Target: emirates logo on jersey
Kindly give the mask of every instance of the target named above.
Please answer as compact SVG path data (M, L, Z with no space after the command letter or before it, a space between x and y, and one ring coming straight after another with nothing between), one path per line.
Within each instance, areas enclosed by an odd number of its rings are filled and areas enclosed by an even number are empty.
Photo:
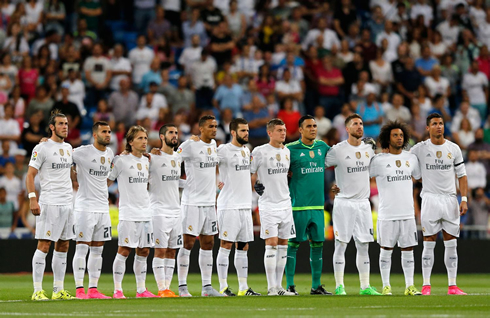
M448 153L447 157L448 159L452 159L452 154L450 153Z
M314 151L309 151L309 154L312 159L313 157L314 159L315 155Z
M441 151L437 151L436 153L436 157L439 158L443 157L442 156L442 152Z
M360 152L356 152L356 157L357 159L361 159L361 153Z
M105 157L101 157L100 160L101 164L105 164Z
M398 168L401 167L401 161L400 160L396 160L396 165Z
M173 168L174 167L175 169L176 165L176 164L174 160L171 160L171 164Z
M142 170L142 167L141 163L138 163L137 166L138 170Z
M59 149L59 152L61 156L64 156L64 150L63 149Z

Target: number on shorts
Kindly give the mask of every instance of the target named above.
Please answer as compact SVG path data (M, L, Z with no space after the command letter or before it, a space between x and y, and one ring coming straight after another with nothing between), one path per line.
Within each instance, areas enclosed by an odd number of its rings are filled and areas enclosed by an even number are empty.
M293 224L291 227L291 235L294 235L295 233L295 229Z
M182 245L182 235L178 235L177 241L177 245Z
M110 236L111 231L111 227L105 227L104 230L104 238L109 238Z
M74 224L72 229L73 231L73 235L76 235L75 226Z
M217 231L217 222L215 221L213 222L212 223L212 229L213 233L215 231Z
M150 233L147 234L147 239L149 245L153 240L153 233L150 234Z

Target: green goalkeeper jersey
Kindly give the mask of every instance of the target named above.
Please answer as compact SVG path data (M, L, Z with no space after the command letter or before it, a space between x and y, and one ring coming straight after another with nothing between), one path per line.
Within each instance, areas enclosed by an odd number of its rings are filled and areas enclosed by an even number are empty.
M299 140L285 145L290 151L290 171L292 175L289 186L292 203L293 211L312 210L324 210L324 184L325 158L327 153L330 148L326 143L320 140L315 140L311 146L306 145Z

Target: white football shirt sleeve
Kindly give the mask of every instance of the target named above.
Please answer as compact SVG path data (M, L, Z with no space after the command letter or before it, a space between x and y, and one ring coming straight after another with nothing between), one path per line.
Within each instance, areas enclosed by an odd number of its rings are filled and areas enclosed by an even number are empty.
M121 162L120 157L118 156L116 156L113 160L111 167L111 171L108 177L108 179L112 181L116 180L119 175L121 171L120 172L121 166L120 168Z
M420 180L422 176L421 175L421 171L419 162L417 157L415 155L414 162L414 168L412 172L412 177L417 180Z
M379 172L377 168L377 157L379 156L374 156L371 161L370 164L369 171L370 177L375 177L379 176Z
M38 144L33 150L32 155L30 160L29 165L30 166L38 170L39 170L46 159L46 155L45 154L42 150L41 148L41 144Z
M336 150L333 146L327 153L327 155L325 159L325 166L328 167L337 166L338 164L336 156Z
M250 167L251 174L252 174L256 173L259 167L261 162L261 158L260 151L256 149L255 148L252 152L251 159L251 169Z
M458 179L463 177L466 176L466 171L463 156L460 148L456 146L455 152L455 156L454 165L456 173Z

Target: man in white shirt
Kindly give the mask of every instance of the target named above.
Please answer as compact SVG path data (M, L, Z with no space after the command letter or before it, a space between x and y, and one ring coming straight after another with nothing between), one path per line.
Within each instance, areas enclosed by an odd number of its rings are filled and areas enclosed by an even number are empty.
M437 30L441 33L443 40L444 43L449 47L457 43L460 31L459 25L458 18L456 15L452 15L446 20L445 20L437 25L436 30Z
M488 83L488 79L484 73L479 70L479 62L475 60L471 62L470 71L464 74L462 82L463 94L466 94L468 96L471 107L477 109L480 113L480 118L486 118L487 112L487 101L489 96Z
M13 119L14 113L14 106L10 104L6 104L4 107L4 118L0 119L0 141L4 141L9 143L10 147L10 154L14 153L18 148L17 142L20 140L21 134L18 120ZM0 148L0 154L2 154L3 150L2 152Z
M392 107L386 111L386 120L391 121L395 121L397 120L405 123L409 123L412 117L410 111L407 107L402 105L403 101L403 98L401 94L397 93L393 95L392 100Z
M110 61L112 66L112 77L110 85L110 89L113 91L119 91L119 84L121 80L126 78L130 78L132 70L131 62L123 56L124 50L122 44L116 44L114 47L113 57Z
M154 58L154 52L150 48L146 47L146 39L145 35L140 35L137 39L137 47L132 49L129 53L128 57L132 65L133 69L133 76L132 78L134 87L138 87L141 81L144 74L150 70L150 65Z
M418 16L421 15L424 17L424 23L426 27L430 27L431 23L433 19L433 10L431 6L427 5L425 0L417 0L417 3L413 5L411 9L410 16L411 19L414 24Z
M201 58L193 63L191 67L190 75L193 88L194 86L196 97L196 108L201 109L210 109L214 107L212 101L214 94L215 83L214 80L214 75L217 71L217 66L216 62L213 58L209 56L209 52L205 49L201 53Z
M78 77L78 72L73 69L68 69L68 79L62 82L62 85L68 84L70 93L68 99L71 102L77 105L81 114L83 114L86 112L84 104L84 100L86 95L85 84Z
M336 282L335 295L345 295L344 279L345 257L345 251L350 240L354 237L357 253L357 265L361 285L360 295L382 295L369 285L370 263L368 251L369 243L374 241L373 232L373 223L369 198L370 192L369 165L374 153L372 146L363 142L361 139L364 133L364 128L361 116L357 114L350 114L345 121L345 126L348 133L348 139L333 146L326 155L325 165L329 167L334 166L337 185L339 191L335 197L332 216L335 239L335 249L333 257L334 274Z
M178 62L184 69L185 74L189 75L191 70L191 67L193 63L201 58L202 47L200 45L200 38L199 34L194 34L191 39L191 46L185 48L179 58Z
M286 127L283 121L279 119L271 119L267 125L267 130L270 140L267 144L254 148L252 155L251 170L252 176L257 182L255 187L260 197L258 201L261 224L260 237L265 240L265 245L264 263L268 286L268 295L273 296L281 295L294 296L293 292L286 291L282 286L283 275L287 260L288 239L296 237L296 232L292 212L291 198L290 197L287 176L290 164L290 150L283 145L286 137Z
M224 296L212 288L211 281L213 262L213 255L214 235L218 233L215 204L216 190L216 168L218 161L215 138L217 130L217 122L214 116L206 115L199 119L200 140L196 142L191 140L184 142L177 151L181 155L185 167L186 181L181 202L183 233L184 241L177 258L178 266L179 293L180 297L192 297L187 288L187 280L191 251L195 243L196 237L199 236L200 245L199 258L199 264L202 280L202 291L201 296Z
M468 158L468 162L465 165L466 170L467 174L468 184L468 190L472 191L478 188L482 188L485 189L487 185L487 181L486 177L487 173L485 166L478 160L478 151L473 149L469 149L467 154Z
M379 265L383 284L383 295L392 295L390 282L391 258L394 247L397 243L401 251L401 259L402 267L405 277L406 288L404 294L413 296L422 294L414 287L414 269L415 265L413 251L413 247L418 244L416 223L415 218L412 177L420 180L420 168L416 155L402 150L407 147L410 138L408 126L398 121L390 121L381 128L379 139L382 149L387 149L389 153L380 153L373 158L370 164L370 176L375 177L380 199L378 211L377 228L377 240L380 247Z
M376 39L376 45L380 48L383 40L384 39L388 40L388 46L387 50L389 51L396 56L397 56L397 49L398 47L401 43L401 39L399 35L392 31L393 26L392 22L388 20L389 21L385 21L385 30L378 35Z
M88 86L90 90L89 98L91 105L97 104L100 99L105 98L105 94L106 90L109 85L112 76L111 63L107 58L103 56L103 49L102 44L98 43L93 46L93 55L86 59L83 67Z
M173 124L166 124L159 129L159 136L162 143L162 146L152 158L150 165L150 177L149 182L150 204L154 229L155 247L155 253L152 265L159 291L158 292L158 297L177 297L174 292L170 290L171 283L175 266L175 260L177 249L182 247L183 240L182 233L182 219L180 213L180 200L179 185L181 173L181 169L182 157L173 150L178 144L178 128Z
M473 132L474 131L481 127L482 121L481 123L481 118L478 110L474 108L470 107L469 101L462 101L451 122L451 132L454 133L459 131L462 120L466 118L470 121Z
M275 89L277 93L279 101L282 101L288 98L293 99L293 108L295 111L299 110L299 103L303 98L303 91L300 82L291 78L291 71L287 68L283 70L283 80L276 82Z
M231 143L220 146L217 151L219 162L219 174L222 187L217 200L218 214L218 222L220 229L219 235L221 242L217 260L217 268L220 285L220 292L229 296L236 296L229 287L227 281L229 262L229 256L234 242L236 246L234 260L238 278L239 288L238 296L256 296L260 294L253 291L247 284L248 270L248 261L247 252L249 248L248 242L253 241L252 200L252 188L250 176L250 151L247 147L249 130L247 121L242 118L236 118L231 121L230 125Z
M468 184L461 148L454 143L444 138L444 123L441 115L434 113L427 117L427 129L430 138L415 145L410 151L417 156L421 168L422 184L423 188L421 194L422 199L421 214L421 222L424 239L424 247L422 255L422 264L423 282L422 295L431 295L430 279L434 258L434 250L438 234L442 231L445 248L445 263L448 274L448 295L467 295L456 284L458 258L457 251L457 240L460 230L460 215L465 215L468 209L467 200ZM461 202L458 207L457 192L454 176L457 175L461 197Z
M94 140L93 144L75 148L73 154L73 162L75 167L73 171L73 179L77 181L79 186L75 201L75 231L77 244L73 261L73 270L76 287L76 297L80 299L110 299L97 290L98 281L100 277L102 265L102 254L104 242L111 240L111 220L109 212L107 178L109 174L112 160L114 155L111 149L107 147L110 143L111 135L111 130L107 122L96 122L92 127L92 133ZM87 295L85 293L83 282L86 266L86 258L90 248L90 254L88 260L89 287Z
M111 171L107 180L109 187L117 178L120 197L119 202L118 249L113 265L114 292L113 299L125 299L122 287L122 283L126 267L126 260L132 249L136 249L133 268L135 273L137 288L136 298L150 298L157 297L146 289L147 259L150 249L154 245L153 234L152 214L150 208L150 200L147 188L149 176L149 159L142 155L147 151L148 135L146 129L140 126L132 126L126 135L126 150L129 154L115 157L111 165Z
M337 35L334 31L327 28L327 22L325 18L320 18L317 23L317 28L309 31L308 32L302 44L302 49L306 51L310 45L317 46L317 39L319 35L323 35L323 48L328 49L326 50L331 50L334 45L340 50L340 41L337 36Z
M67 255L70 240L75 238L74 227L72 182L70 176L70 172L72 164L72 147L64 141L68 134L68 122L65 115L54 112L49 120L50 137L48 141L37 145L33 150L26 178L26 184L30 205L30 210L36 217L36 233L35 237L39 241L32 261L34 290L31 300L47 300L48 298L42 286L47 254L50 248L51 242L55 242L55 250L53 256L52 265L54 282L52 299L75 299L64 288L64 279L66 271ZM42 191L38 203L36 196L34 179L39 174Z

